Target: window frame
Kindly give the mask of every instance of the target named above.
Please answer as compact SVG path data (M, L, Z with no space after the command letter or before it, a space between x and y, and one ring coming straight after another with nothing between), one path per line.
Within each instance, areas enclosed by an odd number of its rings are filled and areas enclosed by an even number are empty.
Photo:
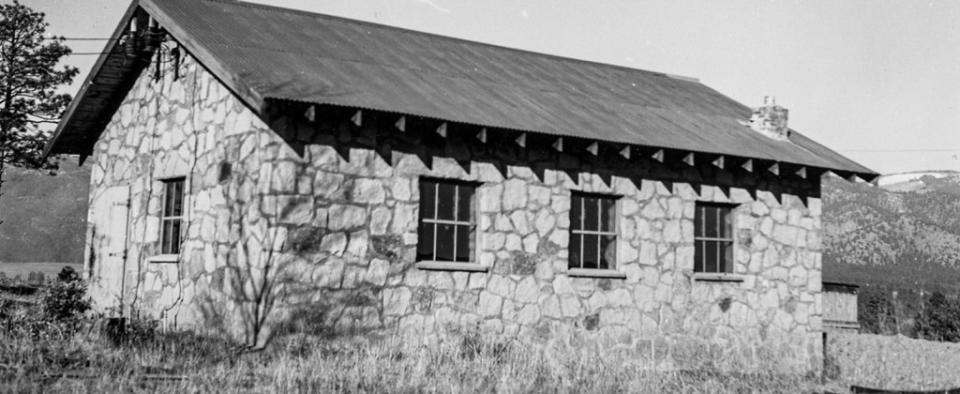
M161 201L159 235L159 255L151 259L151 261L162 262L173 262L177 261L182 250L183 236L185 230L184 226L186 219L187 182L185 176L173 177L160 179L163 189L161 196ZM179 184L180 191L179 196L180 199L179 204L180 210L178 215L170 215L168 204L172 184ZM179 233L176 238L176 249L167 249L168 245L164 236L167 232L167 223L179 223ZM172 248L174 244L171 238L169 245ZM178 205L173 202L174 208Z
M621 200L623 196L619 194L588 192L573 190L570 195L571 208L568 214L570 221L567 263L567 273L571 276L617 278L625 278L625 274L619 273L619 248L620 236L619 232ZM583 239L587 236L597 236L598 254L597 267L585 267L583 258L584 248ZM597 211L597 230L587 230L585 225L586 221L585 199L596 199L598 204ZM599 247L604 236L612 236L613 255L605 268L600 267L604 249ZM602 224L603 215L601 211L603 199L612 201L610 230L604 232ZM575 229L574 211L573 206L574 199L579 196L584 205L580 207L580 218L579 229ZM580 254L579 259L579 266L573 266L573 253L572 246L575 235L580 237L579 248Z
M737 246L735 211L741 204L706 201L696 201L693 222L694 233L693 238L694 247L693 262L693 272L699 279L708 280L721 280L725 278L737 279L739 275L735 272L736 264L736 244ZM729 260L727 254L720 254L722 248L717 247L716 271L706 271L707 264L705 253L707 249L706 245L713 243L721 245L726 244L729 249ZM716 208L718 213L716 224L716 237L706 237L707 232L706 225L706 216L701 216L702 208ZM725 210L729 226L727 226L721 214ZM703 235L698 235L698 229L703 228ZM702 261L697 261L697 256L703 256ZM729 234L724 234L724 229L729 229ZM700 247L702 241L704 248Z
M433 182L434 188L432 218L425 218L423 207L425 199L421 194L418 203L417 228L417 252L415 256L415 264L418 268L428 270L471 271L486 271L489 267L482 267L479 263L478 253L480 242L479 236L478 215L479 194L482 189L482 184L478 182L448 178L428 177L424 176L418 178L417 189L422 192L423 182ZM437 232L441 225L448 225L453 226L454 231L452 255L454 260L437 260ZM440 219L438 211L440 204L440 184L455 185L453 197L453 219ZM468 261L457 261L457 233L462 226L468 226L472 234L468 239ZM430 258L421 259L419 249L424 236L420 229L424 223L433 226L432 252ZM456 219L460 209L460 193L462 187L468 187L472 189L472 195L469 200L468 221Z

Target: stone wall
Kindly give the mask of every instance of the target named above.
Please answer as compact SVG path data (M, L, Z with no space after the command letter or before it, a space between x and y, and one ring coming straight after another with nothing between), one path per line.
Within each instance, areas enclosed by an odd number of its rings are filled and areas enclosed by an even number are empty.
M252 344L288 330L330 334L349 332L398 332L428 343L450 327L470 327L498 337L520 337L551 341L598 341L605 346L628 348L670 367L691 367L710 359L727 368L763 367L770 359L799 370L819 368L821 357L820 199L818 181L792 180L702 166L688 167L669 156L666 164L640 159L626 161L611 151L593 155L554 152L550 137L531 134L524 149L513 142L515 136L491 131L487 144L476 141L476 128L449 126L447 139L433 133L439 122L409 117L405 133L395 129L396 117L364 112L360 127L351 122L352 110L317 107L315 123L304 119L305 105L272 102L262 121L188 56L178 81L168 72L161 81L152 81L149 71L141 77L97 144L91 198L110 185L130 185L132 194L125 304L139 313L162 317L168 324L227 332ZM419 178L425 176L478 182L476 215L478 235L473 257L486 272L427 270L416 267ZM625 278L572 277L567 270L571 191L618 194L616 270ZM693 273L694 206L697 201L735 202L735 280L704 280ZM188 176L186 240L178 263L149 262L158 247L159 179L165 176ZM92 238L109 236L91 229Z

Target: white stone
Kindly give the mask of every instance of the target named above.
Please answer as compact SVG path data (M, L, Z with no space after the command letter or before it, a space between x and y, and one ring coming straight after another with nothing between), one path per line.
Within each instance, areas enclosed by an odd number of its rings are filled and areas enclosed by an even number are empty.
M555 293L560 294L574 294L575 291L573 287L569 277L564 275L556 277L552 283L553 287Z
M479 299L479 312L482 316L489 317L499 316L500 312L501 312L502 298L487 291L481 291Z
M385 202L385 192L381 180L363 178L355 179L351 194L351 199L355 202L365 204L379 204Z
M349 234L350 235L347 248L345 252L357 257L365 257L369 244L369 238L366 231L356 231Z
M331 233L324 235L321 241L320 249L334 255L338 256L342 255L346 248L347 244L347 239L344 233L337 232L335 233Z
M538 212L535 224L537 232L541 237L552 231L556 223L556 219L555 216L545 209L543 209Z
M410 187L411 183L409 179L404 177L395 177L392 182L391 189L393 199L401 201L410 201L412 197L412 192Z
M385 284L389 267L389 262L382 259L374 259L370 262L364 280L375 285L381 286Z
M563 316L568 317L574 317L579 315L580 313L581 304L576 296L567 294L569 295L561 295L559 299L560 299L560 304Z
M540 318L540 310L536 304L530 304L525 306L517 313L516 318L517 322L523 325L530 326L536 323Z
M555 213L560 214L568 212L570 209L570 195L565 195L555 194L551 196L551 210Z
M415 231L417 226L417 213L418 207L414 204L402 204L398 203L394 208L393 220L391 226L391 231L396 234L401 234L410 231Z
M551 295L544 300L542 312L544 316L548 317L557 318L562 318L563 314L561 310L560 305L559 297L556 295Z
M528 186L529 203L533 204L534 207L546 207L550 205L550 199L551 193L550 189L542 186L535 185Z
M478 192L479 196L479 208L480 212L489 213L499 212L501 209L501 197L504 189L502 185L496 183L496 185L481 187Z
M372 211L370 219L370 229L371 235L382 235L386 234L390 221L391 212L389 208L382 206L378 206Z
M403 315L408 309L410 300L412 294L410 290L404 287L398 288L388 288L383 290L383 310L385 315Z
M510 219L513 226L515 230L519 235L523 236L528 234L533 231L528 222L526 212L522 210L518 210L510 214Z
M536 253L538 249L539 242L539 238L537 234L533 233L534 234L530 234L523 239L523 250L528 253Z
M487 289L492 293L502 297L509 297L513 296L516 285L512 280L505 276L495 274L490 276L490 278L487 284Z
M516 287L515 294L515 300L522 303L533 303L537 302L540 293L538 284L533 276L525 276Z
M505 249L509 251L519 251L523 250L523 242L521 237L517 234L509 233L506 237Z
M641 212L641 214L644 218L651 219L657 219L665 217L665 213L663 209L657 200L649 200Z
M789 272L789 285L796 288L802 286L806 284L808 279L807 276L807 271L801 266L794 266Z
M681 241L681 229L679 220L670 220L665 223L663 234L665 242L676 243Z
M331 230L338 230L349 229L359 227L365 224L367 217L365 208L349 205L341 205L337 204L330 207L328 211L328 228Z
M503 210L508 211L526 207L527 204L526 181L519 179L510 179L503 183L504 187L502 202Z

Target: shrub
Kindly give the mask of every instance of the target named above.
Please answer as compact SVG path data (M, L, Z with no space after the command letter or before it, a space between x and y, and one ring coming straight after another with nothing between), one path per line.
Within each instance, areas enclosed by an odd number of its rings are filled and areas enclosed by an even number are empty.
M42 302L44 315L53 321L74 323L85 313L90 309L90 302L86 295L86 287L74 269L68 266L63 268L58 275L58 280L51 284L43 296Z
M956 300L952 300L948 298L940 292L935 292L926 301L923 308L916 318L916 330L919 337L933 340L955 342L960 342L960 301Z

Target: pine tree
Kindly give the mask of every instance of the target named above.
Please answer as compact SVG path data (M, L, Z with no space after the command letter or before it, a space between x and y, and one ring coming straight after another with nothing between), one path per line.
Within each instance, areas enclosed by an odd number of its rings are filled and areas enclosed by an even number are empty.
M56 89L72 82L79 70L66 65L57 70L57 65L62 57L72 52L64 43L63 37L52 38L45 35L48 24L43 13L34 11L15 0L12 4L0 4L0 188L2 188L4 170L7 165L35 168L56 169L55 163L41 158L42 149L49 138L51 126L57 123L70 99L70 95L58 93Z

